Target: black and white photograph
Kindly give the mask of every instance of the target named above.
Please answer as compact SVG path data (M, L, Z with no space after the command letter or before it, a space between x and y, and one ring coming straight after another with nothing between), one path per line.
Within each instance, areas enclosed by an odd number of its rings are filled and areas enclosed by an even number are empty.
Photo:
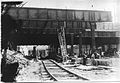
M1 14L0 19L1 17L0 36L0 70L1 68L0 77L0 82L38 82L42 83L46 82L51 83L49 82L64 83L64 82L71 83L80 83L84 82L97 83L95 82L104 83L109 83L107 82L113 83L120 82L120 0L1 0Z

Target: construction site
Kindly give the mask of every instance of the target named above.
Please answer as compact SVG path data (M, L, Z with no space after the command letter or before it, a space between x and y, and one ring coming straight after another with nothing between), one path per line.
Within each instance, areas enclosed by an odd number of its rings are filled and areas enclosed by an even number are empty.
M114 7L114 11L107 9L107 5L105 9L101 10L97 9L103 2L100 2L100 0L89 0L89 5L86 0L76 1L71 0L71 5L73 1L77 6L77 1L85 6L81 9L77 8L62 8L61 5L58 9L55 5L55 7L34 7L31 5L25 6L32 1L24 2L27 0L2 0L1 3L1 72L0 74L2 82L52 82L57 81L62 82L69 81L73 81L77 82L82 81L120 81L119 76L120 78L120 21L120 15L119 17L120 9L120 0L115 0L106 1L106 5L107 4ZM67 4L67 0L63 2L62 1L59 3L66 5ZM86 9L87 7L88 5L88 9ZM42 6L42 1L41 4Z

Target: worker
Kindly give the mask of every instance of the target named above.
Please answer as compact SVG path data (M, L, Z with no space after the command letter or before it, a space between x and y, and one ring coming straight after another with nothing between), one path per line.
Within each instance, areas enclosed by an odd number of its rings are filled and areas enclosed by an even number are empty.
M101 54L101 58L104 58L104 53L106 53L102 51Z
M84 53L83 56L83 65L86 65L87 59L87 53Z
M33 52L32 52L34 60L36 61L36 47L34 45L33 50Z
M75 52L74 54L75 60L75 66L77 66L78 60L78 56Z
M95 51L91 56L91 65L94 65L95 61Z

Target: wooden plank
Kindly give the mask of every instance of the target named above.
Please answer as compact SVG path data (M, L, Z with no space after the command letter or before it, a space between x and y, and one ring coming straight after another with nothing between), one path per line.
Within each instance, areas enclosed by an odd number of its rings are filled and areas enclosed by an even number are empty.
M54 10L48 10L48 19L52 19L56 20L56 11Z
M111 12L107 12L107 17L108 19L107 20L112 22L112 17Z
M38 13L37 9L29 9L28 12L29 10L29 14L28 14L30 19L37 19L38 17Z
M67 28L72 28L72 22L67 22Z
M27 19L28 18L28 14L27 11L28 9L19 9L18 11L19 15L19 19Z
M22 24L23 22L22 27L28 27L29 25L29 21L23 21Z
M99 12L95 12L95 21L100 21L100 13Z
M29 27L32 28L37 27L37 22L35 21L29 21Z
M58 10L57 13L57 19L60 20L66 20L67 16L66 18L66 11L64 10Z
M52 22L52 28L56 28L56 30L58 26L58 22Z
M84 19L83 12L81 11L75 11L75 19L78 20L83 20Z
M10 16L14 17L12 18L17 18L18 17L17 10L18 9L10 9L8 12Z
M41 9L39 9L38 12L39 19L47 19L48 18L47 15L47 10Z
M100 15L101 21L108 21L108 13L106 12L100 12Z
M90 13L89 11L89 20L91 21L95 21L95 12L91 11ZM96 20L97 21L100 19Z
M67 11L67 20L74 20L75 19L74 16L74 12L72 11Z
M86 21L90 21L89 15L90 13L88 11L84 11L84 20Z
M73 22L73 28L79 28L79 26L78 22Z

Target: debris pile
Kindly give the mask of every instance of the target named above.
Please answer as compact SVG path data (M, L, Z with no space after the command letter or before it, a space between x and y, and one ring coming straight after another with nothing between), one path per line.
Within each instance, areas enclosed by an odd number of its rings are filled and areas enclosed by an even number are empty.
M23 56L25 55L14 51L8 50L7 49L6 58L6 62L7 64L11 64L16 62L20 63L19 64L20 69L23 65L24 66L28 65L28 60Z

